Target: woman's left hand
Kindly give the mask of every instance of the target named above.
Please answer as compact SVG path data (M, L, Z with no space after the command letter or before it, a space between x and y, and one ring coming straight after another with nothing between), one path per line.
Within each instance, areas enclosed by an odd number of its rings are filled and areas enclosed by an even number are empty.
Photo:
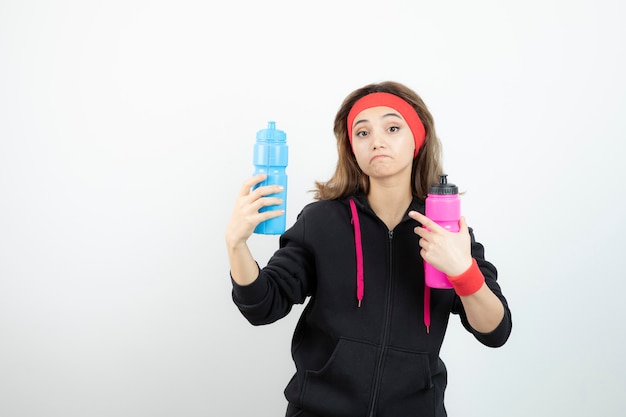
M471 244L471 240L468 227L463 216L459 221L459 232L451 232L442 227L424 215L416 211L410 211L407 215L423 225L415 227L414 232L420 237L419 244L421 248L420 254L424 260L437 269L445 273L449 276L456 276L465 272L472 265Z

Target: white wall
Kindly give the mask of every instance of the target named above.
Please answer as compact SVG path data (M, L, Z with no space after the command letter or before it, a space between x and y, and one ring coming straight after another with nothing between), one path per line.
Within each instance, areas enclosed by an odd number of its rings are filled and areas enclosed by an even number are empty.
M391 79L406 83L422 95L435 117L450 178L468 192L462 201L466 217L500 271L500 281L513 311L514 329L508 344L496 351L477 344L453 318L442 355L449 368L448 408L450 416L557 416L619 415L626 407L625 327L618 310L626 289L624 259L626 100L626 30L622 22L626 8L620 0L464 1L322 1L307 3L280 0L235 2L177 1L7 1L0 2L0 414L4 417L57 416L275 416L284 414L283 389L293 371L289 353L291 333L301 307L275 325L255 328L246 323L232 302L222 233L241 182L252 173L251 154L255 135L270 119L287 132L290 148L288 222L292 223L299 209L310 200L314 179L327 179L336 163L332 119L344 95L367 83ZM277 246L277 237L256 235L249 243L262 264Z

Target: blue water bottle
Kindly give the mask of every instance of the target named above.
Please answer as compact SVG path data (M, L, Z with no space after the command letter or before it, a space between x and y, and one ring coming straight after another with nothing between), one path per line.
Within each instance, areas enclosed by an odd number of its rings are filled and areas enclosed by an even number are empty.
M255 187L267 185L282 185L283 191L279 193L270 195L281 198L284 202L281 204L262 208L260 211L273 210L286 210L287 178L286 171L286 167L288 163L288 148L286 142L286 135L284 131L276 129L276 125L274 121L269 121L267 129L262 129L257 132L253 158L255 169L254 175L261 174L267 174L267 179ZM281 234L285 231L286 225L286 215L284 214L278 217L261 222L255 229L253 233L262 234Z

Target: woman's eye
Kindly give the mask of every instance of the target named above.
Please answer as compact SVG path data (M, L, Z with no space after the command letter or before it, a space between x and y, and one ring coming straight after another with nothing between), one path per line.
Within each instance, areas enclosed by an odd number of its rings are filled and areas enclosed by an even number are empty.
M389 129L390 132L396 132L400 130L401 129L397 126L391 126Z
M360 137L364 137L367 136L368 132L366 131L360 131L356 133L356 136Z

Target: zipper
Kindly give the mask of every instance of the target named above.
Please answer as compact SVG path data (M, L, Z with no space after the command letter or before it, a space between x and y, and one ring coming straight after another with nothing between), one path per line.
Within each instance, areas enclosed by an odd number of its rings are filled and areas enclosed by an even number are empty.
M381 346L374 374L374 385L372 389L370 408L368 413L368 417L374 417L380 389L380 383L384 359L386 355L388 338L391 319L391 305L393 290L393 234L394 234L393 230L388 230L388 250L389 260L388 275L387 296L385 308L385 317L381 337L380 346Z

